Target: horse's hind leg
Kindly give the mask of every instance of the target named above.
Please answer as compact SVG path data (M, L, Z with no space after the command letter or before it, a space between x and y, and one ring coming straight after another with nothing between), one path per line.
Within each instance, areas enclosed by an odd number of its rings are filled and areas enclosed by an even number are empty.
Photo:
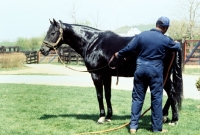
M174 95L175 95L175 93L173 85L170 78L169 77L164 88L167 93L168 97L168 98L165 105L163 109L163 115L165 120L168 115L169 108L171 105L172 113L172 117L171 124L173 125L177 124L178 120L178 109L177 102Z
M105 122L105 111L103 103L103 80L102 75L98 74L91 73L91 76L93 80L94 85L95 85L97 97L98 103L99 103L100 117L98 121L99 124L100 122L100 124Z
M163 111L163 123L167 123L169 121L168 117L168 113L170 106L170 99L168 98L164 106Z
M103 78L103 83L104 87L105 95L107 106L107 112L106 121L109 121L107 122L111 121L112 114L113 114L111 102L111 76L109 75L104 75Z

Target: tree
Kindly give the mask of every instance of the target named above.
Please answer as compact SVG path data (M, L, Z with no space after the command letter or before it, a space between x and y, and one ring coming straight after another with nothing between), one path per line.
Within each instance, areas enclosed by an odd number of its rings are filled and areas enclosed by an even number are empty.
M40 37L25 38L23 38L21 37L17 39L16 45L20 46L20 50L23 51L38 51L43 41L44 37L42 36Z
M179 6L177 7L180 7L180 12L176 12L178 13L178 17L179 17L186 22L186 28L185 33L187 33L190 40L191 39L195 39L193 38L199 35L199 30L198 30L200 27L200 0L179 0L178 2Z
M89 26L92 24L87 20L80 21L79 17L78 19L77 9L76 2L75 0L72 4L71 8L69 12L69 14L71 17L73 23L75 24L79 24Z
M185 21L183 20L172 20L168 31L167 32L168 35L174 39L183 39L181 38L185 37L189 35L186 35L187 27L187 25Z
M25 51L25 50L29 50L30 46L29 47L29 42L27 38L20 38L22 37L18 38L16 43L20 48L20 50Z
M96 29L97 28L99 27L99 19L100 21L99 16L99 12L97 10L96 15L97 16L93 17L93 21Z
M75 23L76 25L77 21L76 12L76 7L75 3L73 3L71 13L70 14L73 21L73 23Z
M33 52L33 50L38 50L40 47L42 43L42 38L38 37L32 37L34 38L30 38L29 42L30 46L30 48Z

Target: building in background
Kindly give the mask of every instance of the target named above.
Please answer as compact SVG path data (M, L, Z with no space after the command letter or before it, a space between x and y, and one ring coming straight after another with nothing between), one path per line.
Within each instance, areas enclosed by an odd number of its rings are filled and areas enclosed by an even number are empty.
M121 36L134 36L140 34L141 32L136 26L132 27L130 27L132 28L127 31L122 33L117 33Z
M133 27L127 32L127 36L134 36L140 34L142 32L135 26Z

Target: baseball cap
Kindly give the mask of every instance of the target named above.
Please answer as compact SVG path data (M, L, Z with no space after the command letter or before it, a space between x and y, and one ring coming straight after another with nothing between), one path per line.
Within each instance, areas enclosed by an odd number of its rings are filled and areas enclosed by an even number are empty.
M158 24L162 26L169 26L170 25L170 21L169 18L162 16L157 20L156 25Z

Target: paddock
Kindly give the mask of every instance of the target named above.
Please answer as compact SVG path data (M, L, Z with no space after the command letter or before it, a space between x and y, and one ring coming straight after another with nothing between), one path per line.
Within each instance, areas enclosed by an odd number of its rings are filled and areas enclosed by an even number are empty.
M14 83L10 84L6 83L0 83L1 89L1 100L0 104L1 108L0 110L1 116L0 123L0 134L35 134L39 135L50 134L55 134L60 135L67 134L74 135L80 133L95 131L100 131L118 127L128 122L130 117L131 90L113 89L113 103L115 115L113 116L115 120L111 122L100 125L96 123L98 109L96 106L96 99L92 97L95 95L95 89L92 87L65 86L46 84L25 84L20 83L18 84ZM167 124L162 125L165 129L169 129L169 134L198 134L200 131L198 126L199 118L200 100L188 99L184 99L184 107L180 114L181 118L178 126L172 127ZM150 125L150 110L140 120L140 130L138 130L138 134L151 134ZM105 134L111 135L122 134L124 135L129 134L128 126ZM148 92L147 94L142 112L150 106L150 98ZM37 79L41 80L46 79L41 76ZM17 79L21 80L20 76L24 75L18 75ZM53 76L47 76L47 78L51 78L54 80ZM26 77L22 80L27 80L31 78ZM165 95L163 101L165 101L167 97ZM34 76L30 77L34 79ZM67 85L67 80L65 82Z
M25 133L42 135L45 134L56 134L60 135L65 134L76 134L91 131L100 131L118 127L128 122L130 115L130 108L132 84L133 78L126 78L120 77L118 86L115 83L117 78L113 77L112 83L114 112L115 112L114 119L111 123L100 125L96 124L96 121L98 109L96 106L96 98L93 98L96 92L91 78L89 73L73 71L61 65L47 64L26 64L27 68L25 69L10 71L0 71L0 83L2 95L0 105L2 109L0 111L2 118L0 121L1 134L25 134ZM171 127L164 123L164 128L169 130L169 134L197 134L200 132L198 126L198 118L200 106L200 92L195 87L195 82L199 75L187 75L183 74L184 88L183 110L181 111L179 125L175 127ZM150 110L140 121L140 134L151 134L150 128L148 131L150 120ZM127 126L122 129L106 133L110 135L123 134L129 134ZM148 92L144 103L143 112L150 106L149 102L150 100ZM85 70L85 66L71 66L74 68L80 70ZM166 99L166 96L164 96L164 103ZM190 129L185 129L186 125ZM188 110L193 110L192 112Z

